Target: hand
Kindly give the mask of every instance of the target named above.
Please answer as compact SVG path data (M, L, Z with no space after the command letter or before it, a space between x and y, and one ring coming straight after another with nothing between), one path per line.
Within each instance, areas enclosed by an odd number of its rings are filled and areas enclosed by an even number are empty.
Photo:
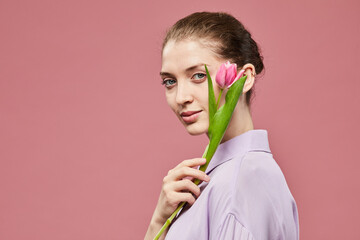
M186 202L191 205L195 202L195 198L199 197L200 193L200 188L190 180L197 179L208 182L211 178L203 172L199 170L194 168L195 167L203 165L207 160L203 158L195 158L193 159L185 160L175 167L168 172L167 176L164 177L163 182L162 189L159 198L157 206L154 213L159 217L160 221L166 222L166 220L174 211L181 202Z

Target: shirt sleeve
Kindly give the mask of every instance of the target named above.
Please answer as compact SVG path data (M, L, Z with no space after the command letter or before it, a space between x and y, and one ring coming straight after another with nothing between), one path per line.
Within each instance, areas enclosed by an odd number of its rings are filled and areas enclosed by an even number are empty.
M220 227L216 239L221 240L254 240L254 239L252 235L236 218L233 214L228 214L225 219L223 223Z

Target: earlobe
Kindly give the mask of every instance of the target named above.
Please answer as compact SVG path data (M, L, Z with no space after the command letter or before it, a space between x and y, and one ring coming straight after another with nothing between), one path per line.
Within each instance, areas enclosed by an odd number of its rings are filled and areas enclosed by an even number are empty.
M246 81L243 88L243 93L245 93L249 91L253 86L255 81L256 71L255 73L255 68L253 64L245 64L242 69L245 69L244 75L248 76L247 77Z

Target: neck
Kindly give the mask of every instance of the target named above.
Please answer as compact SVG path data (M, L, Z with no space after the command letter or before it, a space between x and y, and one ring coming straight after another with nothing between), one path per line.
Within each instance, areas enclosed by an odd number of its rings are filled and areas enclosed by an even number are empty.
M249 106L246 105L245 101L240 100L237 105L232 116L232 118L221 142L222 143L229 140L250 130L254 129L253 123L250 111Z

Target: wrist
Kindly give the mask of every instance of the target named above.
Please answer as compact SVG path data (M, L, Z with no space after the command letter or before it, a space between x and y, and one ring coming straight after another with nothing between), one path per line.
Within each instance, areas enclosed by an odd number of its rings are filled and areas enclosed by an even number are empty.
M154 225L155 226L161 226L166 222L167 218L162 216L155 211L154 215L152 217L150 224Z
M145 238L145 240L150 240L154 239L154 238L160 230L162 228L163 224L160 220L152 219L150 222ZM164 239L166 235L167 231L167 229L163 234L160 239Z

